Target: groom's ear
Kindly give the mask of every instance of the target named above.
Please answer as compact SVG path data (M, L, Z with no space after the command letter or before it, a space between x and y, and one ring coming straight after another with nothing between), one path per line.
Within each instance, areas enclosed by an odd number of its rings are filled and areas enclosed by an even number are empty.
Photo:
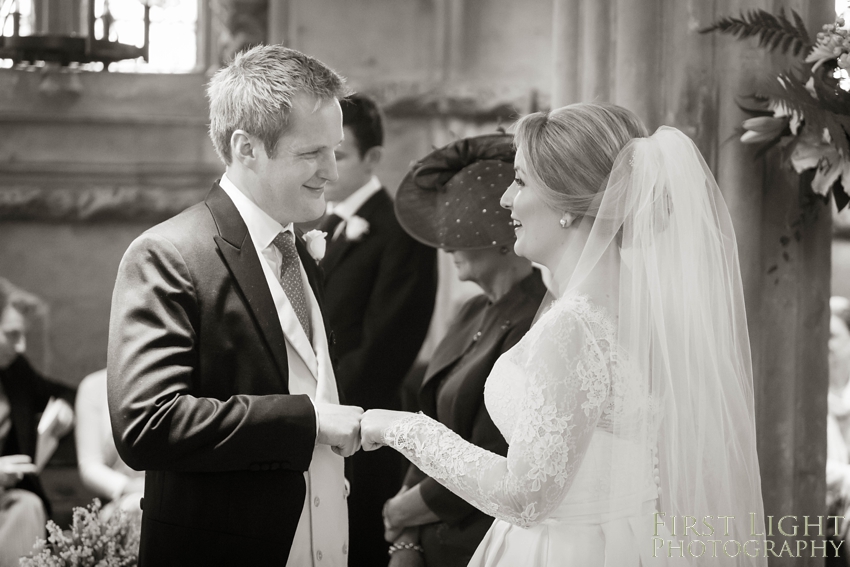
M257 142L254 138L242 130L235 130L232 135L230 142L232 159L239 162L249 168L252 168L253 163L256 161L258 151L262 151Z

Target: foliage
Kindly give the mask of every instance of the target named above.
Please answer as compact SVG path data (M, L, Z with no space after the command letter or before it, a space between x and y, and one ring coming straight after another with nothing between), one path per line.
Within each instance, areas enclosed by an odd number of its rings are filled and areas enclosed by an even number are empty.
M792 10L793 21L787 18L783 9L777 16L759 9L737 18L723 17L700 33L718 32L735 35L739 38L759 37L759 46L772 51L778 49L783 53L792 52L795 57L806 52L803 66L797 70L788 70L776 74L756 92L743 98L738 106L751 116L742 123L741 142L751 144L762 144L755 156L759 157L776 146L781 149L784 161L792 166L798 174L810 170L816 171L810 185L815 194L827 199L831 190L840 211L850 202L847 189L850 185L850 95L840 81L850 66L850 31L844 29L845 21L839 17L835 23L825 25L813 45L800 16ZM816 206L807 198L808 206Z
M793 22L786 18L784 9L780 9L779 16L760 9L741 14L741 18L723 17L704 29L700 29L700 33L717 32L734 35L741 39L758 36L760 47L764 47L771 51L778 49L783 53L787 53L790 49L796 57L803 50L811 47L809 35L802 19L796 11L791 10Z
M140 523L136 517L120 510L104 520L100 518L101 502L96 498L87 508L78 507L74 509L71 529L65 533L53 521L48 521L47 526L48 536L47 541L39 539L31 556L20 560L20 567L132 567L137 566L140 530Z

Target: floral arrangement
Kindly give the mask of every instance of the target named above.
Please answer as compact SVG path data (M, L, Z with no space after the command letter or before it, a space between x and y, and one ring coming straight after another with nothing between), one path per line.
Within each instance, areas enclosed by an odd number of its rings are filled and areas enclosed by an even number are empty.
M95 499L87 508L80 507L74 508L71 529L64 533L55 522L48 521L47 526L48 536L47 540L38 540L31 555L20 560L20 567L132 567L137 565L140 533L140 518L122 511L117 511L104 521L99 516L101 505L99 499Z
M850 94L840 80L843 73L850 69L850 30L844 29L844 18L837 18L836 23L825 25L813 44L800 16L792 10L792 22L781 9L778 16L762 10L755 10L736 18L722 18L699 32L707 33L716 31L741 38L759 37L759 47L805 57L799 68L778 73L757 92L742 98L738 105L752 117L742 122L741 141L748 144L763 144L756 155L760 156L773 147L781 148L783 159L799 174L809 170L816 171L810 187L814 193L827 200L831 191L840 212L850 201Z

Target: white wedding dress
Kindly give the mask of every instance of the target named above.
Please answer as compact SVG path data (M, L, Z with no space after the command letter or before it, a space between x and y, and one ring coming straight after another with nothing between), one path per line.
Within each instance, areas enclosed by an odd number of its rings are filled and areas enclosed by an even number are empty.
M397 422L385 432L385 441L432 477L486 513L497 518L469 565L504 566L630 566L652 555L652 535L657 487L654 481L651 439L629 436L628 422L642 423L652 404L642 381L612 347L615 328L612 318L582 295L558 299L515 347L498 358L486 383L485 400L488 411L510 446L505 458L469 443L440 423L419 413Z

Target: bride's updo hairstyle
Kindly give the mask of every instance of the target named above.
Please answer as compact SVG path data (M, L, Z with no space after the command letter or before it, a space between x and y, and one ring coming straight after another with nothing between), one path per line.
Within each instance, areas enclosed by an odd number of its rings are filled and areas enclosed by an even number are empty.
M542 190L540 196L543 201L554 209L582 216L595 216L600 202L598 193L604 191L615 160L621 149L633 138L648 136L647 129L634 113L622 107L606 103L578 103L545 112L538 112L522 117L516 124L515 145L522 150L529 174Z

